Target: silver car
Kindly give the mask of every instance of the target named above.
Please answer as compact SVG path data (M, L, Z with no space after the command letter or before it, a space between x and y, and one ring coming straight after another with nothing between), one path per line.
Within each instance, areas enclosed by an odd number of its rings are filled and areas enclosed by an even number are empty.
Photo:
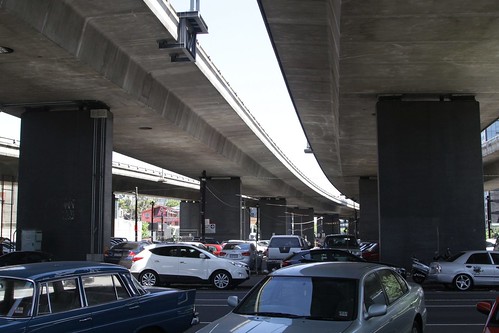
M464 251L457 253L446 260L431 263L427 281L432 282L438 282L450 287L454 287L458 290L465 291L470 289L474 286L488 286L499 285L499 273L497 267L499 264L499 251L493 251L479 250L477 251Z
M313 331L315 333L329 332L344 333L377 332L422 333L425 327L427 315L423 289L419 285L407 282L391 268L373 263L349 262L323 262L308 264L294 265L277 270L267 276L258 284L239 302L237 296L229 297L228 304L236 307L227 315L215 321L198 331L204 333L249 332L253 333L282 332L288 333Z
M239 261L244 263L251 268L249 270L254 270L256 266L257 262L257 252L256 247L253 242L229 242L224 244L222 249L220 253L219 252L219 257L235 261Z

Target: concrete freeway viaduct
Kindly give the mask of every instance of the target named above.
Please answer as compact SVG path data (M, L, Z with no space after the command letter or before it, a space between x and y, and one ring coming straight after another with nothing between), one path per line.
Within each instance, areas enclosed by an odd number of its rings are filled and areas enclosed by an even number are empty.
M0 59L0 110L21 117L21 150L19 162L19 192L18 229L42 229L47 244L58 244L59 249L71 246L70 233L79 232L83 244L90 244L77 255L102 253L109 235L110 203L111 192L116 189L117 182L111 182L111 150L115 151L198 180L205 169L209 190L205 195L205 217L216 223L222 239L239 238L238 222L241 218L242 196L256 199L262 211L262 232L268 238L272 232L286 233L286 209L303 208L312 219L314 214L327 214L335 218L355 215L354 205L348 203L344 198L332 196L310 181L307 175L295 168L290 161L269 138L196 41L196 34L206 32L205 22L196 11L177 14L167 0L79 1L44 0L40 1L3 1L0 5L0 35L2 51ZM199 227L199 206L193 205L184 216L192 216L192 223ZM132 188L133 181L124 185L120 186ZM34 212L45 211L42 217ZM223 203L211 205L210 200ZM43 203L35 199L44 196Z
M361 204L360 232L361 238L380 240L382 259L398 263L413 254L428 258L434 250L484 247L484 225L483 202L484 179L479 132L497 118L497 56L499 28L499 5L494 1L434 1L258 0L265 21L290 93L311 147L326 175L340 191ZM191 40L179 46L185 31L204 33L204 22L196 14L177 15L165 0L133 1L92 0L52 1L6 0L0 3L0 36L4 50L14 52L0 55L0 103L4 111L21 117L26 148L87 127L91 134L81 130L80 138L68 139L67 147L60 147L64 153L77 145L94 172L88 178L94 182L89 192L94 203L107 196L108 184L94 178L100 166L105 165L111 145L109 131L112 125L112 146L117 151L196 179L204 169L211 177L236 179L243 194L258 198L286 198L282 205L294 205L336 214L351 214L351 209L304 186L304 179L284 166L288 162L275 156L276 147L261 144L265 134L258 131L253 119L200 48L194 49ZM102 221L107 209L91 206L90 247L85 253L98 253L106 236ZM39 179L30 178L28 162L44 160L49 153L53 159L59 152L43 152L27 148L20 160L20 193ZM75 202L65 187L53 198L64 208L59 215L67 223L73 223ZM28 228L36 227L22 209L19 223ZM20 194L20 206L40 193ZM62 180L75 187L74 172ZM58 203L47 206L57 212ZM61 158L56 163L75 163ZM494 170L492 160L485 170ZM95 147L86 152L87 144Z

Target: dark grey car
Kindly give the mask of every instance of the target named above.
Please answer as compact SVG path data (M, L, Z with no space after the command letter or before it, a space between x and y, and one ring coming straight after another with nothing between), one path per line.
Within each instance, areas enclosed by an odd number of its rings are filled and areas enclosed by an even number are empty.
M146 246L152 244L146 241L134 242L128 241L126 242L122 242L112 246L109 250L104 253L104 261L107 263L118 264L123 266L127 268L131 268L133 257L137 254L144 250Z

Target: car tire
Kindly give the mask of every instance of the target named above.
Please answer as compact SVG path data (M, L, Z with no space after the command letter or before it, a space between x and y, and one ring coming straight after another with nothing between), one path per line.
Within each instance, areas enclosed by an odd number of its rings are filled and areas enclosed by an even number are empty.
M139 278L139 282L144 286L158 286L159 284L159 277L157 273L151 270L147 270L140 273Z
M473 283L472 279L469 275L465 274L459 274L454 278L453 282L453 286L457 289L461 291L466 291L471 289L473 285Z
M420 323L416 320L414 320L412 328L411 333L422 333L421 327Z
M227 271L221 270L214 272L211 277L211 282L214 287L221 290L229 289L232 285L232 279L231 275Z

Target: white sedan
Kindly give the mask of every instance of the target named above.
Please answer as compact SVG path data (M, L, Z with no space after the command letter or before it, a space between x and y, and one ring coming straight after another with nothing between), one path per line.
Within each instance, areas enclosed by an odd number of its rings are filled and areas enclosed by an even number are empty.
M490 286L499 285L499 251L493 251L480 250L476 251L463 251L458 253L443 261L433 262L430 265L430 270L426 281L433 282L438 282L447 286L451 286L459 290L464 291L471 289L474 286Z
M247 332L256 333L279 332L293 333L304 332L323 333L327 332L346 333L377 332L422 333L425 327L427 316L423 289L419 285L407 282L393 268L372 263L354 262L322 262L318 263L295 265L279 269L270 274L251 290L241 302L236 296L229 297L228 304L235 307L230 313L201 329L197 333Z
M153 286L163 284L201 284L208 283L219 289L226 289L237 285L249 279L250 273L248 266L242 263L220 258L207 251L188 244L158 244L149 247L142 251L133 258L133 262L130 271L139 281L142 285L149 286Z

